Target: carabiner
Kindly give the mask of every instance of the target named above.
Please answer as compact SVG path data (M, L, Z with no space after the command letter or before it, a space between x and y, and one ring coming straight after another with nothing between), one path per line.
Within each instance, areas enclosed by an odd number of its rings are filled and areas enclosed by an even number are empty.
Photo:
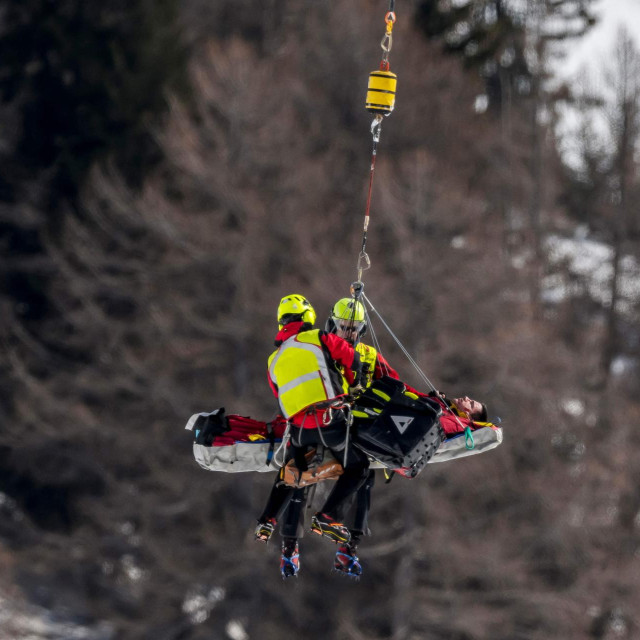
M381 47L387 55L391 51L392 43L392 36L391 32L387 31L384 35L381 41Z

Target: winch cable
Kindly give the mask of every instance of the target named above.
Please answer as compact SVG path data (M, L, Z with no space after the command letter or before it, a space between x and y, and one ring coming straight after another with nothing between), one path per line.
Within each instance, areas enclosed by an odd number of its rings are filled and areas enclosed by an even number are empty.
M368 87L366 98L365 107L374 117L370 128L372 136L372 149L367 197L366 202L361 247L357 262L357 281L352 283L350 291L355 302L350 323L354 326L357 304L363 292L362 272L371 266L370 259L366 251L367 235L370 217L373 184L378 145L380 138L383 118L391 113L395 105L395 93L397 81L397 76L389 70L389 56L392 46L392 36L393 26L396 20L395 7L395 0L390 0L389 9L385 16L385 32L380 44L383 53L379 68L369 74ZM358 333L354 346L361 340Z
M362 272L370 267L371 263L366 251L367 235L370 218L372 191L377 153L377 149L380 138L383 118L391 113L395 105L395 96L397 80L397 76L389 70L389 56L392 46L392 36L393 26L396 20L395 8L395 0L390 0L389 9L385 16L385 32L381 41L381 46L383 53L379 68L369 74L368 90L365 105L368 112L375 114L370 128L373 142L367 195L361 247L357 262L357 282L362 284ZM355 300L359 299L359 290L354 294Z

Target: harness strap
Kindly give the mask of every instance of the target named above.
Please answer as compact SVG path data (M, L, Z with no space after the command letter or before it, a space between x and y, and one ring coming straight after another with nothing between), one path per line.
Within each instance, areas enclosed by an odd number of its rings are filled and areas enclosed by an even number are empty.
M266 425L267 429L267 437L269 441L269 447L267 455L267 460L266 462L267 466L270 466L274 455L275 447L275 435L272 422L268 422Z
M315 403L311 405L305 409L305 414L309 415L313 414L316 410L325 409L340 409L346 406L349 406L347 402L341 397Z

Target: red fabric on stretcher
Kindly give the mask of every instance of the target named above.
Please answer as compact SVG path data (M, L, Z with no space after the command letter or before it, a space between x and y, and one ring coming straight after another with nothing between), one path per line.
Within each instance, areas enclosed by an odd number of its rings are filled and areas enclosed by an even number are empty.
M212 446L226 446L231 445L237 442L251 442L250 435L257 435L268 439L268 434L267 423L242 416L232 414L227 416L228 424L230 428L227 432L214 438ZM281 439L286 428L286 420L281 417L277 417L272 423L273 432L276 439Z

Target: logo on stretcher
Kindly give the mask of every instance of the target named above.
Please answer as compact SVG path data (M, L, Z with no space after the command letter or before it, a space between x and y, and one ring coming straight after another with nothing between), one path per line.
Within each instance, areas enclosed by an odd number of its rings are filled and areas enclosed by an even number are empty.
M403 434L407 429L414 419L413 417L401 416L390 416L400 434Z

